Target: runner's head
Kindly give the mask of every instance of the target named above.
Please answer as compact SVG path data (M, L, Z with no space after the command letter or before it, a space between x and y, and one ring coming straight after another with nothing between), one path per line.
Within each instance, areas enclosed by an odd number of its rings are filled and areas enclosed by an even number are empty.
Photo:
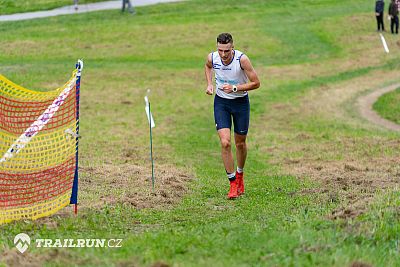
M221 44L227 44L229 43L233 45L233 38L231 34L229 33L222 33L218 35L217 40L217 45L218 43Z
M229 33L222 33L218 35L217 40L217 49L220 57L224 64L228 64L231 62L233 55L233 48L234 48L232 35Z

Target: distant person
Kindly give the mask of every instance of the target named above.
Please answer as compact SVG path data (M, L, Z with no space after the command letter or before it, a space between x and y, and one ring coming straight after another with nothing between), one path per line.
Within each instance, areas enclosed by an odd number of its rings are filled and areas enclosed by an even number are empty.
M79 0L74 0L74 6L75 10L78 10L78 4Z
M124 12L126 7L127 6L128 6L128 10L131 14L135 14L136 13L135 10L132 5L130 1L131 0L122 0L122 12Z
M385 31L384 26L384 20L383 16L384 12L384 0L377 0L375 6L375 13L377 21L377 31Z
M394 34L394 33L398 34L399 22L398 14L399 14L398 6L395 1L396 0L392 0L389 6L389 8L388 12L390 17L391 23L391 33ZM394 28L395 26L395 30Z
M244 193L244 167L247 155L247 150L246 139L249 127L250 109L248 91L259 88L260 82L256 72L247 56L239 50L235 50L232 36L228 33L221 33L217 38L217 51L208 54L205 66L205 76L207 84L206 94L213 95L214 91L212 72L214 72L216 85L214 103L214 116L216 128L220 139L222 160L230 183L230 189L228 195L228 199L234 199ZM234 127L234 137L236 149L237 168L235 172L233 155L231 149L231 133L232 119Z

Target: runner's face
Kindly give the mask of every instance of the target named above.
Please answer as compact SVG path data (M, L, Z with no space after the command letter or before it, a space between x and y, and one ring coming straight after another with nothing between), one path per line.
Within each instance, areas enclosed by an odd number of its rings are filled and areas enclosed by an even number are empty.
M228 44L224 44L218 43L217 45L217 49L220 57L222 60L224 64L228 64L231 62L233 55L233 44L229 43Z

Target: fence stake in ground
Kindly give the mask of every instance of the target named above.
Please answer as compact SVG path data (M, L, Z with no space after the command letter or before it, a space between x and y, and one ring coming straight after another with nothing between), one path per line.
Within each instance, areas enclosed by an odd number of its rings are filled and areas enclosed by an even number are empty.
M77 72L76 79L76 85L75 83L76 89L76 131L75 135L76 141L76 163L75 174L73 182L72 194L71 195L70 204L74 204L74 213L77 214L78 210L78 165L79 159L78 155L79 141L79 127L80 105L80 88L81 72L83 68L83 61L79 59L76 65Z

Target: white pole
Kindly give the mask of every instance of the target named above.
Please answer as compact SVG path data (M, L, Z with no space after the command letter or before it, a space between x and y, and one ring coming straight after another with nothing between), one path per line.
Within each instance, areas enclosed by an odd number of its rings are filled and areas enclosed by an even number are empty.
M383 35L380 33L381 40L385 51L387 53L389 53L389 50L385 39Z
M153 153L152 136L152 128L156 127L155 126L155 124L151 111L151 107L150 102L148 98L148 94L150 93L150 89L147 90L147 95L144 97L145 103L146 104L145 109L149 124L150 142L150 156L152 167L152 183L153 193L155 188L154 167Z

